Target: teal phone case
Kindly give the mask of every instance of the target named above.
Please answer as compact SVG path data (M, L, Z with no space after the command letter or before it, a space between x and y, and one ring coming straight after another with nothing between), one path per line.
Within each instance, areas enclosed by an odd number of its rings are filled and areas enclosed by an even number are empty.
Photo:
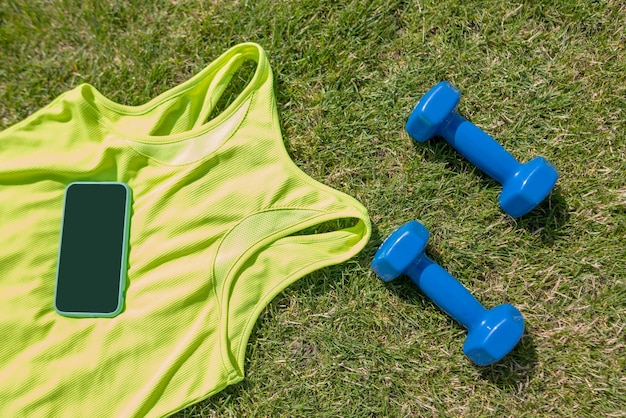
M132 198L132 192L129 186L122 182L116 182L106 181L102 182L80 181L71 183L65 188L63 211L57 263L54 299L54 307L56 312L63 316L78 318L109 318L117 316L123 311L125 302L124 296L126 288L127 278L129 239ZM119 279L119 289L117 307L113 312L88 312L66 311L57 307L57 300L59 284L59 268L61 263L63 235L67 205L67 197L69 189L75 185L91 185L109 185L113 184L123 186L126 191L126 198L124 206L124 213L123 234Z

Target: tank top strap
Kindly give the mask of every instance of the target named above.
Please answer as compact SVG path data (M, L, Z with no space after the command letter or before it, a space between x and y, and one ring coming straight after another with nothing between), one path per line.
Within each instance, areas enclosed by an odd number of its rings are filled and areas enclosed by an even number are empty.
M264 86L268 86L273 89L271 68L266 53L258 44L249 42L237 45L228 50L212 63L206 70L216 71L206 91L204 103L201 113L195 123L194 127L200 126L207 120L230 83L233 77L242 66L245 63L249 61L256 63L254 74L248 84L240 94L242 96L246 96ZM201 72L198 76L202 76Z

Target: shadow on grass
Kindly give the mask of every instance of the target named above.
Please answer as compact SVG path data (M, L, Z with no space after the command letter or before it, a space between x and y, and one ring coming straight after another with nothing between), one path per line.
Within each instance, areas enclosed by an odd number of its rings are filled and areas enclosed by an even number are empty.
M522 389L530 380L535 371L538 360L534 338L527 328L522 338L515 348L505 357L501 360L493 365L485 367L480 367L480 371L482 378L489 381L503 390L516 392L520 392Z
M533 234L539 234L542 244L547 245L551 245L557 241L562 235L562 230L570 221L569 207L565 198L561 192L561 187L557 184L551 194L531 212L516 220L517 225L522 228Z

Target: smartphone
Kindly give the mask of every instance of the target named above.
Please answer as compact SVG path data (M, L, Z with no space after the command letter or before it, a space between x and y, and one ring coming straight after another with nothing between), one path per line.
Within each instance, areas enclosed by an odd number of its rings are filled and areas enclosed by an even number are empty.
M54 300L55 311L64 316L77 317L114 317L123 310L126 278L131 202L131 190L126 184L119 182L75 182L68 185L65 191Z

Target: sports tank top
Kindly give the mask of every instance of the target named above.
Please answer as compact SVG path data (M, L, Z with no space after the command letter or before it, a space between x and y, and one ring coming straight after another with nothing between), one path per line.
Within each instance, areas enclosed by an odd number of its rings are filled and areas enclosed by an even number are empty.
M258 316L270 300L295 280L319 268L343 262L357 254L368 241L371 229L366 209L356 200L308 177L290 159L282 141L273 89L272 73L265 53L257 44L247 43L233 47L195 76L141 106L125 106L109 100L87 83L65 93L23 121L0 132L0 417L95 417L165 416L206 398L243 378L246 343ZM73 181L120 181L130 186L133 196L124 310L115 318L71 318L58 315L53 306L57 257L65 187ZM257 63L250 81L224 111L208 119L237 69L247 60Z

